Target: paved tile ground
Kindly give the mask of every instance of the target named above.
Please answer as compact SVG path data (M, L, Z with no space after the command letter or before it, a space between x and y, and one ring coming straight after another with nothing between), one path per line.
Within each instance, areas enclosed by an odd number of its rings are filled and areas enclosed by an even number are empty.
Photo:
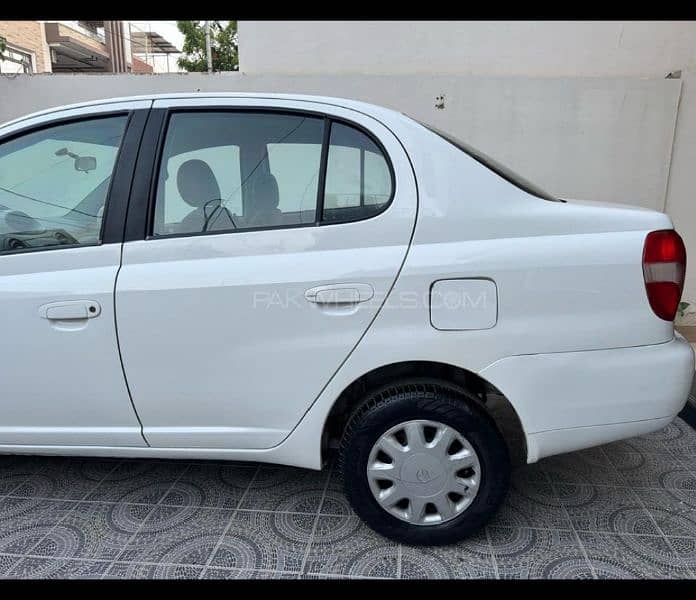
M0 456L0 578L341 578L592 578L621 577L696 578L696 432L679 419L661 432L589 450L555 457L515 470L510 493L500 513L481 534L455 546L415 548L393 543L372 532L353 514L340 490L340 479L333 468L320 472L257 464Z

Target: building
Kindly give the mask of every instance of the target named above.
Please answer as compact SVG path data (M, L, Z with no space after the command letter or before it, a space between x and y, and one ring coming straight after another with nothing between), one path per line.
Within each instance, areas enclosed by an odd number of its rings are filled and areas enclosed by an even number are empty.
M46 41L44 23L40 21L0 21L0 36L5 40L6 48L0 61L0 73L4 74L21 73L37 73L52 72L50 50Z
M163 73L178 72L183 70L178 67L177 59L181 54L180 50L161 35L151 30L145 31L131 24L131 44L133 57L138 59L150 67L150 72Z
M0 63L0 72L4 74L65 73L77 72L106 73L151 72L147 67L139 64L134 68L130 37L130 27L128 21L0 21L0 37L5 39L7 48Z
M132 73L139 74L151 74L155 72L153 66L142 60L133 54Z

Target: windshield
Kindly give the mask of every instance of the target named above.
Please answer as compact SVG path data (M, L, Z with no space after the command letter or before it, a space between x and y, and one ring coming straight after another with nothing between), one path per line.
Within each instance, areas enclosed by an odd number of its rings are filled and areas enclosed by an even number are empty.
M466 143L428 124L415 120L421 125L445 140L467 154L517 187L528 193L549 201L562 201L539 187L502 164Z

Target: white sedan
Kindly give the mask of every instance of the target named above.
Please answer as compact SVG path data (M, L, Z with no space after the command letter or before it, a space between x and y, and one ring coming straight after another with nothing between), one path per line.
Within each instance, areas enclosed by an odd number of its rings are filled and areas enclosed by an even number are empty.
M318 469L338 449L346 493L355 510L375 531L407 543L443 544L459 540L481 527L499 507L508 486L511 465L653 431L665 427L685 404L694 370L693 350L672 328L686 273L685 247L667 215L647 210L553 197L466 144L395 111L355 101L321 97L262 94L177 94L108 100L57 108L0 126L0 453L252 460Z

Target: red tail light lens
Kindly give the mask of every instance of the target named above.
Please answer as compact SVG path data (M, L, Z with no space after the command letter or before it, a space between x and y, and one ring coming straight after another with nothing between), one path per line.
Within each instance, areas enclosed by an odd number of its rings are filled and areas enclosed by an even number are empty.
M683 289L686 266L686 251L682 238L673 230L661 230L649 233L645 240L643 256L643 270L646 289L649 302L652 309L657 316L667 321L674 321Z

